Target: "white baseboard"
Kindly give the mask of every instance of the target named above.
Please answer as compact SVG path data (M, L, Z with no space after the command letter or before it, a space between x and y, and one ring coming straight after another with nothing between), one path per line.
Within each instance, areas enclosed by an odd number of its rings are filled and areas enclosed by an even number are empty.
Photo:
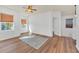
M1 41L13 38L18 37L21 35L19 34L15 35L13 35L5 38L1 38L1 40L0 41Z

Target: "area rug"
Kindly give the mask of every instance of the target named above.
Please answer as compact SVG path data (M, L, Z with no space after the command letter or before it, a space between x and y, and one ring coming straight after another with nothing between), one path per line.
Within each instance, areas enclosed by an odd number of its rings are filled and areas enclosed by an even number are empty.
M24 42L30 46L36 49L39 49L48 39L49 38L45 37L34 35L33 37L27 38L27 35L25 39L25 36L24 38L20 38L20 40Z

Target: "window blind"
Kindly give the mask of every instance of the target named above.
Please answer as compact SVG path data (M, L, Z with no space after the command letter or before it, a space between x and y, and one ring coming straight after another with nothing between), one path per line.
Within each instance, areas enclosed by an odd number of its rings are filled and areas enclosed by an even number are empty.
M25 19L21 19L21 24L27 24L27 20Z
M13 15L11 15L0 13L0 22L13 22Z

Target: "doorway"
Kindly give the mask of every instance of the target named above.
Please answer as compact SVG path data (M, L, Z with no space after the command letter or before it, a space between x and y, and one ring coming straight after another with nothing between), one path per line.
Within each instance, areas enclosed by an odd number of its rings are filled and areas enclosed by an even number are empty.
M56 27L57 19L56 17L53 17L52 21L53 19L53 36L56 36L56 29L57 25Z

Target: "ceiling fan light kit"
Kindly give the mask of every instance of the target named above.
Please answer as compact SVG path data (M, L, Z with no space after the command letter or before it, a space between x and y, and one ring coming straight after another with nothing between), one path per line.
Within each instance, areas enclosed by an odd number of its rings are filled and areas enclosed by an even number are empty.
M30 9L27 10L28 12L32 12L32 10Z

